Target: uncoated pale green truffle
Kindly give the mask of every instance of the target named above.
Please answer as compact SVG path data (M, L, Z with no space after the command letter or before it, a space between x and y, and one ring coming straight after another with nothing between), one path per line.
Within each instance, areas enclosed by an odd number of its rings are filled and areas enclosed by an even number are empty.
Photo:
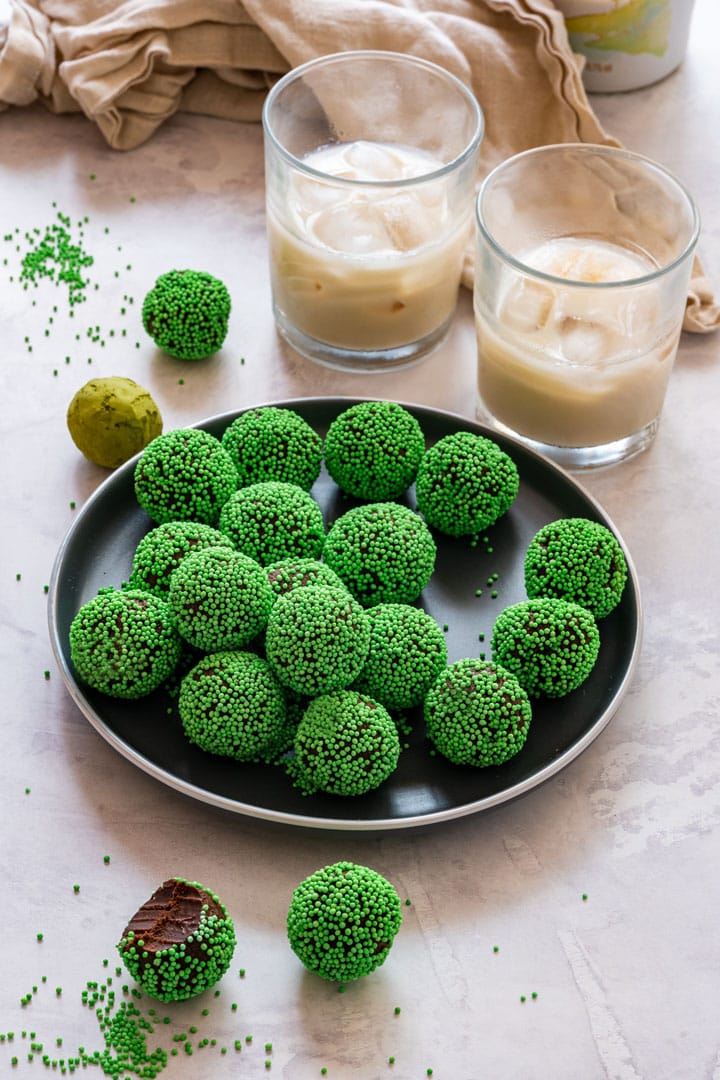
M216 524L223 506L237 489L237 474L231 459L215 437L200 428L172 430L153 440L143 452L135 467L134 478L135 493L139 504L156 524L177 520L192 520L211 525Z
M439 676L427 695L424 704L424 715L428 735L440 753L455 764L482 767L502 764L521 750L526 740L532 716L531 706L527 693L513 674L496 663L467 658L454 662Z
M238 417L227 427L221 439L222 444L230 454L236 466L240 486L272 480L291 483L309 491L319 476L322 462L322 440L310 425L293 410L272 405L249 410Z
M320 791L341 796L358 796L374 789L389 777L396 768L400 752L399 736L395 725L387 711L380 703L353 689L320 696L311 701L300 722L294 739L295 759L290 770L297 785L306 793Z
M69 635L72 662L80 679L92 688L116 698L135 699L151 694L171 673L181 657L181 640L172 611L165 600L139 590L125 590L105 589L81 607L72 620Z
M162 433L163 423L158 407L148 391L131 379L118 376L91 379L75 393L67 409L67 425L74 443L86 458L97 465L114 469L145 448L149 442Z
M129 583L130 587L142 589L166 598L169 592L171 575L185 557L193 552L212 546L232 547L231 541L216 529L200 522L172 521L154 527L139 542L134 553Z
M399 497L406 492L414 480L425 449L424 437L419 422L409 411L399 404L389 401L360 402L341 412L331 423L325 437L323 452L328 472L342 490L359 498L375 501L388 501Z
M190 741L207 752L241 761L258 761L272 759L281 748L278 744L286 738L286 707L283 689L267 662L253 653L238 651L224 651L206 655L186 674L181 683L178 707L183 728Z
M289 557L317 558L321 553L325 539L325 528L321 509L311 495L296 485L281 482L267 481L241 488L227 502L223 508L218 524L219 530L229 537L235 547L264 566Z
M170 584L169 602L175 615L179 631L183 638L195 647L208 652L241 649L264 630L274 597L264 569L251 558L229 547L208 547L188 555L173 573Z
M275 596L280 596L296 588L306 587L310 585L327 585L334 588L345 589L344 584L335 572L328 566L319 560L308 558L292 558L282 560L268 565L265 569L272 590Z
M539 598L518 603L503 610L496 620L492 635L493 659L515 674L531 698L543 695L553 698L564 696L581 685L593 669L599 653L600 638L595 619L590 611L572 602L551 598Z
M323 559L338 575L353 595L367 608L382 603L413 603L427 584L435 567L436 545L428 527L418 514L406 507L394 502L368 504L351 509L336 520L329 530L323 551Z
M345 982L370 974L386 960L402 921L400 898L389 881L372 869L348 862L339 862L316 871L294 889L287 917L287 935L292 950L307 969L325 979Z
M461 431L443 437L426 451L419 468L416 484L417 506L429 525L451 536L473 535L491 525L510 508L519 491L519 475L514 462L494 441L471 432Z
M219 897L200 883L172 877L163 883L131 918L117 947L122 961L130 974L148 994L166 1003L185 1000L197 996L218 982L230 965L236 942L233 923ZM156 1075L148 1072L140 1075Z
M158 347L175 358L186 360L202 359L215 353L220 349L226 337L231 306L231 300L227 288L220 280L206 272L190 270L172 270L160 276L144 299L142 310L143 326Z
M447 646L444 633L432 617L422 609L403 604L381 604L367 611L371 629L368 656L354 687L391 709L409 709L420 704L447 662Z
M546 524L533 537L526 553L524 567L526 591L529 598L552 597L576 602L591 611L597 620L605 617L616 607L622 596L627 577L627 563L619 542L609 529L600 523L584 518L563 518Z
M266 651L268 659L281 682L298 693L314 696L346 688L358 675L365 661L369 645L370 629L366 613L347 591L319 585L293 590L275 600L268 621L266 635Z

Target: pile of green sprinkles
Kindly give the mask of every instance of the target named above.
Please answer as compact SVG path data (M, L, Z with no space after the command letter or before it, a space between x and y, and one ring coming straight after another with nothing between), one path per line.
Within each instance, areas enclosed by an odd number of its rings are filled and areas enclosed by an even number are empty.
M91 280L91 272L96 264L95 256L87 249L87 234L90 219L86 214L74 221L70 214L58 210L57 203L53 202L51 222L22 231L19 226L2 236L5 242L13 246L18 268L9 275L9 281L26 291L30 289L36 290L48 285L66 291L67 305L65 309L53 303L42 334L47 338L58 331L68 333L63 317L74 318L77 307L87 301L89 292L98 292L100 284ZM115 337L115 329L104 330L99 324L86 327L85 338L103 348L108 338ZM28 353L34 352L30 334L24 334L24 343ZM10 258L4 257L1 262L4 267L11 269ZM83 338L82 333L74 333L74 340L79 343ZM91 364L93 359L84 354L82 358ZM71 364L71 356L65 355L65 364ZM126 296L123 301L132 304L133 298ZM119 315L124 315L127 309L121 306ZM32 299L32 307L37 307L37 301ZM129 271L133 268L129 264L124 268ZM121 272L115 271L114 276L119 277ZM105 226L104 233L109 233L109 228ZM124 337L127 332L124 328L121 333ZM58 375L57 366L52 373Z

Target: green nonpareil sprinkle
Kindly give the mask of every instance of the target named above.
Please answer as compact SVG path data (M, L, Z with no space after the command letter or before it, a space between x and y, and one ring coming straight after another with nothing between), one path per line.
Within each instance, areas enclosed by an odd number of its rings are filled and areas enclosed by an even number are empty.
M73 890L75 893L79 893L80 891L80 885L78 884L74 884L73 886Z
M103 858L104 863L106 864L110 863L110 855L105 854Z
M533 991L531 994L531 998L534 1000L536 1000L538 996L538 993Z
M584 893L582 895L582 899L583 901L587 901L588 897L588 894Z
M398 1006L397 1005L394 1009L394 1015L399 1015L401 1012L401 1008Z

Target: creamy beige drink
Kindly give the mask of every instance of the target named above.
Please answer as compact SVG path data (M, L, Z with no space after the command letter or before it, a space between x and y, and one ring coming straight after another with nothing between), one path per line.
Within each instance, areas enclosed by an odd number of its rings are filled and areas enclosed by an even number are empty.
M470 227L469 208L460 214L449 195L446 176L404 186L393 184L428 175L443 167L443 162L424 152L410 147L359 140L320 148L301 160L307 171L290 174L282 208L268 206L271 278L275 306L282 316L308 337L347 350L383 350L422 340L448 322L455 309L464 250Z
M619 289L588 286L630 281L656 272L657 266L647 255L604 240L560 236L519 254L519 262L559 280L532 278L505 267L493 311L476 295L475 309L478 340L478 387L483 402L493 416L516 432L542 443L563 447L589 447L614 442L640 431L659 417L681 330L678 317L658 339L658 327L667 323L657 280Z

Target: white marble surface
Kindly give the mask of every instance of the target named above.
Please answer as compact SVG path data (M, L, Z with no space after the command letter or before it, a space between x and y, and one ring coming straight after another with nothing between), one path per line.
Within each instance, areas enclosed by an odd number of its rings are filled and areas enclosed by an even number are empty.
M111 153L88 121L32 109L0 114L0 234L51 224L53 200L74 218L88 215L87 246L97 256L93 274L102 286L74 321L118 328L108 343L77 342L62 305L48 337L43 334L52 292L25 292L9 280L15 245L0 240L1 395L4 484L0 557L2 712L0 871L4 885L0 1033L15 1032L14 1049L0 1042L0 1076L44 1074L41 1055L27 1062L31 1030L53 1057L101 1045L96 1023L79 1002L86 980L114 975L114 944L134 907L171 873L203 881L219 892L235 919L240 944L219 995L158 1012L174 1019L156 1038L172 1048L171 1035L194 1023L218 1044L170 1059L168 1078L314 1077L415 1080L432 1068L436 1080L717 1080L720 1076L718 895L720 855L720 648L717 629L718 563L720 336L683 338L657 443L644 457L584 480L623 532L639 572L647 617L643 654L630 692L606 731L572 766L522 800L432 829L367 836L273 828L196 803L148 777L108 746L74 706L51 657L44 590L64 530L106 473L81 459L65 429L65 410L75 390L91 375L125 373L148 387L161 405L167 429L265 400L322 394L397 397L473 415L474 350L469 297L463 296L450 338L437 353L413 371L365 378L329 372L300 359L279 343L271 320L265 249L260 128L178 116L142 149L124 156ZM673 169L694 193L704 219L700 255L720 290L720 157L717 54L720 20L715 0L698 0L688 58L680 70L655 88L594 101L607 130ZM344 993L304 973L285 940L285 917L292 888L324 863L346 858L369 864L387 876L412 903L386 965ZM230 284L234 305L231 330L223 353L194 369L158 355L139 327L139 303L157 275L175 265L204 265ZM118 313L124 293L136 298L124 321ZM238 1058L232 1040L254 1035ZM274 1043L267 1070L264 1042Z

